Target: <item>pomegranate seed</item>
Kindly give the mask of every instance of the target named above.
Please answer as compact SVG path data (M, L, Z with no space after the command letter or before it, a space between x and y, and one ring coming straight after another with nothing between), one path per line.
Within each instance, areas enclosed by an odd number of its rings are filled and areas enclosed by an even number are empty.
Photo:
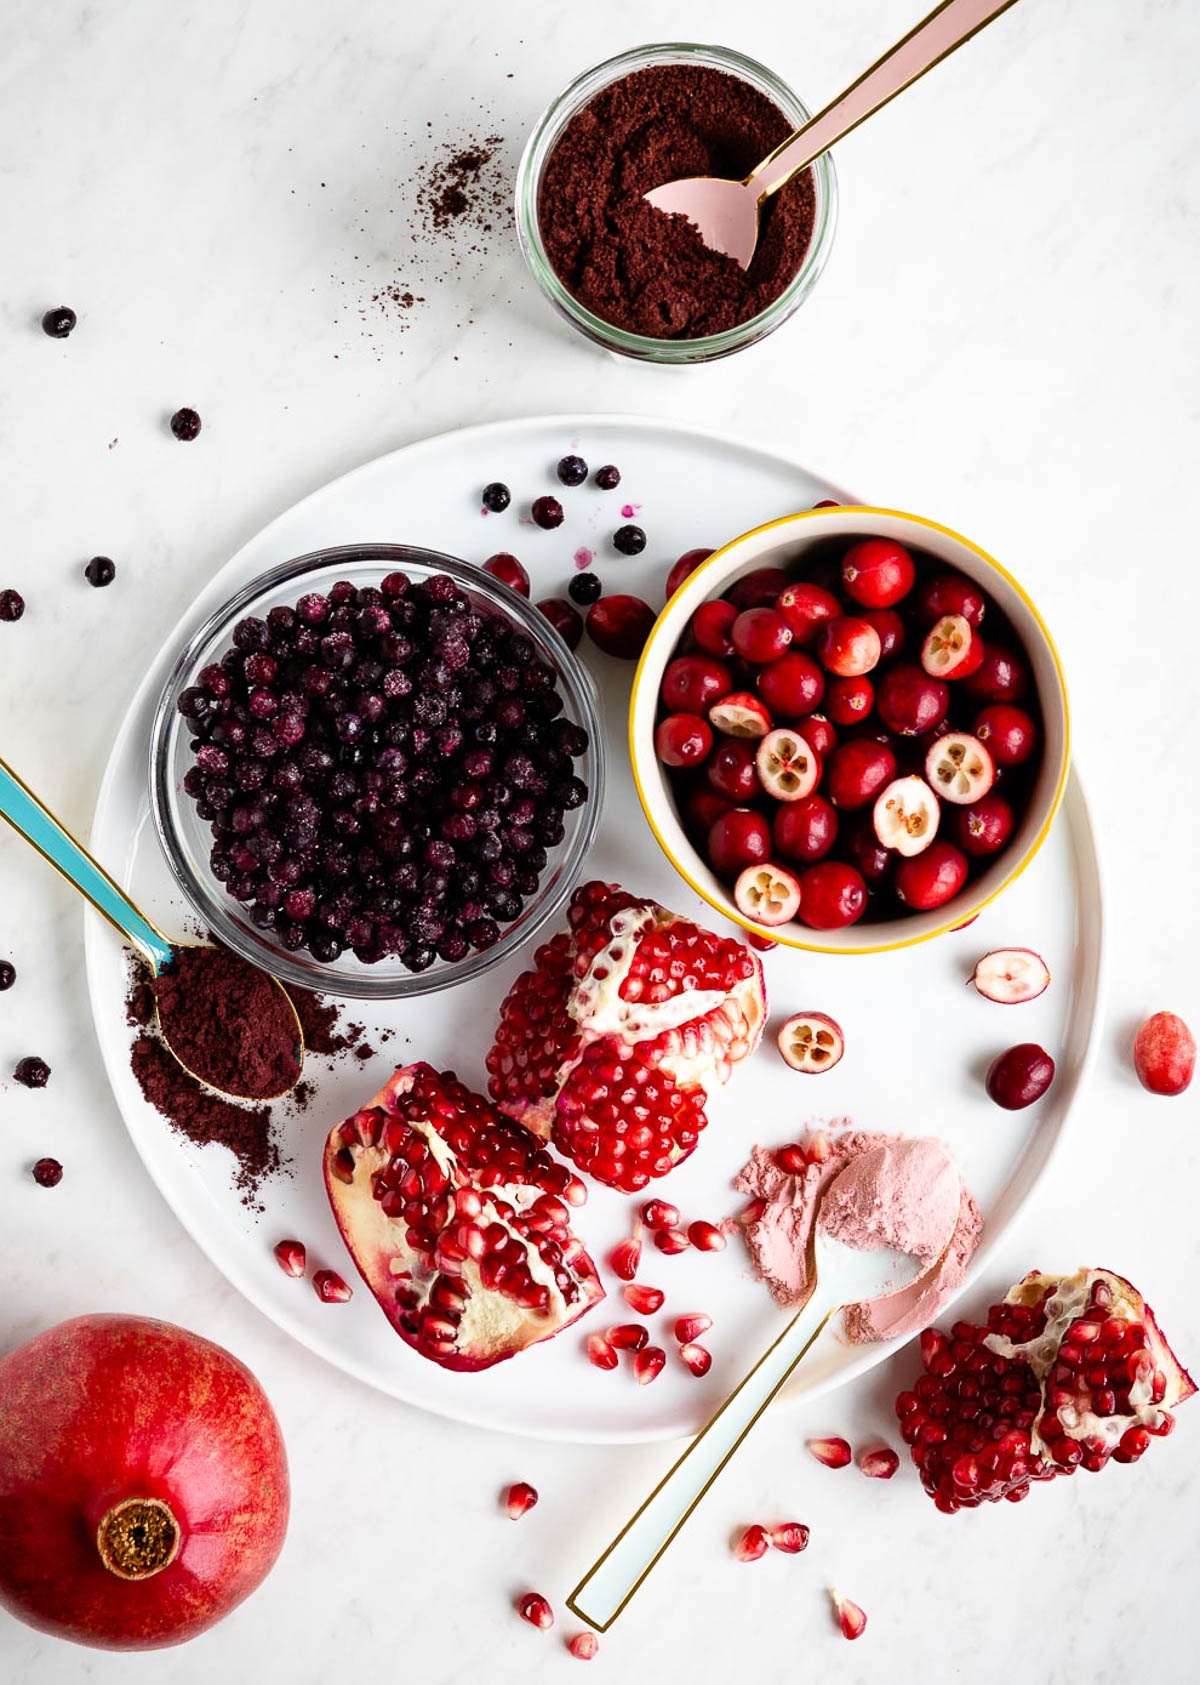
M274 1246L274 1255L282 1270L289 1276L297 1278L304 1276L306 1266L306 1249L302 1242L292 1239L284 1239Z
M517 1520L538 1503L538 1493L533 1486L523 1482L518 1482L509 1487L505 1495L505 1505L509 1519Z
M927 1368L935 1358L945 1351L948 1344L946 1336L936 1329L930 1328L922 1332L919 1339L919 1347L922 1361Z
M861 1471L869 1477L879 1479L891 1479L897 1472L899 1465L899 1458L896 1452L890 1448L882 1447L866 1452L861 1456L859 1464Z
M640 1315L651 1315L660 1309L664 1300L664 1293L655 1287L639 1284L630 1284L622 1289L623 1296L631 1308Z
M813 1438L807 1442L807 1447L814 1458L827 1467L837 1469L847 1466L851 1460L851 1447L845 1439L840 1437Z
M615 1274L624 1281L633 1281L640 1263L642 1247L639 1234L635 1234L617 1245L610 1255L609 1262Z
M610 1345L618 1350L640 1351L646 1344L648 1339L648 1331L641 1323L632 1323L611 1327L607 1330L606 1337Z
M657 1378L665 1364L666 1354L662 1348L654 1346L646 1346L636 1354L634 1361L634 1375L639 1385L645 1385Z
M761 1559L770 1547L771 1540L765 1528L758 1524L753 1524L745 1529L734 1542L733 1551L739 1561L748 1562Z
M848 1599L842 1598L836 1590L831 1590L835 1614L843 1636L849 1640L858 1639L865 1629L867 1622L866 1614L859 1605Z
M774 1155L777 1166L787 1174L801 1174L807 1166L808 1159L804 1149L797 1143L787 1143L776 1150Z
M701 1377L707 1373L711 1366L712 1358L708 1350L697 1343L686 1343L679 1348L679 1356L694 1376Z
M770 1530L771 1541L775 1548L789 1554L798 1554L806 1548L809 1541L809 1528L804 1524L796 1522L787 1522L773 1526Z
M326 1303L346 1302L352 1297L352 1290L338 1273L325 1269L316 1272L313 1278L313 1287L319 1299Z
M661 1252L667 1255L676 1255L690 1248L691 1242L688 1235L678 1228L665 1228L654 1233L654 1243Z
M681 1217L676 1207L658 1199L652 1199L643 1206L640 1214L647 1227L654 1231L672 1228L678 1225Z
M712 1318L705 1313L690 1313L678 1317L674 1325L674 1337L681 1345L693 1342L710 1329L712 1325Z
M554 1623L554 1616L549 1602L542 1596L534 1591L524 1595L518 1603L518 1611L523 1619L543 1631L550 1629Z
M605 1336L595 1333L587 1336L586 1345L587 1357L592 1364L600 1369L609 1370L616 1368L618 1361L617 1352Z
M726 1238L719 1228L705 1220L696 1220L689 1225L687 1236L693 1246L700 1251L713 1252L723 1250L726 1245Z
M749 1227L761 1220L766 1208L766 1201L762 1198L754 1198L737 1215L734 1220L737 1226Z
M577 1659L589 1660L594 1658L598 1652L598 1639L593 1632L580 1632L572 1637L567 1644L567 1648L570 1654Z

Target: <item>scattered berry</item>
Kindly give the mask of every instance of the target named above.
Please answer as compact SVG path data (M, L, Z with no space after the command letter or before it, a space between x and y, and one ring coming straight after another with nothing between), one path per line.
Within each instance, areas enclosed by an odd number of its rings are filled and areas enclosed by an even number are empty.
M302 1278L306 1269L307 1258L305 1245L294 1239L284 1239L277 1243L273 1250L276 1259L284 1273L295 1278Z
M1007 1110L1023 1109L1036 1102L1050 1086L1055 1073L1055 1064L1051 1056L1036 1043L1017 1044L998 1056L991 1064L986 1077L987 1092L996 1104Z
M581 605L588 606L600 597L603 587L598 576L590 572L575 574L568 586L568 594L572 600Z
M575 608L564 599L559 598L543 599L536 606L554 627L569 649L573 650L577 648L581 640L583 631L583 621Z
M646 534L639 526L628 524L617 529L612 536L613 547L621 554L632 556L642 553L646 545Z
M499 552L487 559L483 565L484 571L526 598L530 597L530 583L528 573L518 559L510 553Z
M505 1508L509 1518L515 1520L521 1517L538 1503L538 1493L533 1486L524 1482L517 1482L508 1488L504 1498Z
M518 1604L518 1612L523 1620L543 1631L551 1628L554 1623L554 1616L550 1605L544 1597L534 1591L523 1595Z
M12 988L16 978L16 971L12 963L6 960L0 960L0 993Z
M60 1162L50 1157L45 1157L37 1161L32 1168L33 1179L39 1186L47 1188L57 1186L63 1177L63 1168Z
M1181 1017L1163 1010L1153 1015L1138 1030L1134 1043L1134 1058L1136 1074L1143 1087L1156 1095L1174 1096L1184 1092L1192 1081L1196 1058L1196 1044L1191 1032Z
M807 1442L807 1447L813 1457L827 1467L838 1470L850 1464L852 1454L848 1441L840 1437L813 1438Z
M711 1367L712 1357L708 1350L698 1343L688 1342L680 1347L678 1353L679 1357L692 1374L698 1378L703 1377Z
M674 1324L673 1331L676 1341L682 1345L693 1343L712 1327L712 1318L705 1313L688 1313L677 1318Z
M610 1265L616 1275L624 1281L631 1282L636 1275L642 1252L642 1245L639 1232L619 1243L613 1250L609 1258Z
M753 1524L742 1531L734 1542L733 1551L739 1561L748 1562L759 1560L767 1553L771 1543L767 1530L759 1524Z
M327 1269L316 1271L313 1277L313 1287L319 1299L325 1303L338 1303L348 1301L352 1296L352 1290L337 1272Z
M6 622L13 623L20 620L25 611L25 603L23 597L14 588L0 590L0 622Z
M195 440L201 431L201 419L197 411L191 408L183 407L174 412L170 419L170 429L177 440L188 442Z
M485 486L481 495L481 500L483 507L492 513L500 513L507 509L511 501L511 493L509 487L501 482L491 482Z
M654 1198L646 1202L641 1208L640 1215L642 1222L652 1231L675 1227L679 1224L680 1214L677 1208L662 1199Z
M854 1640L861 1636L867 1624L866 1614L856 1603L839 1595L836 1590L831 1590L835 1616L843 1636L849 1640Z
M726 1246L726 1238L719 1228L705 1220L695 1220L689 1225L687 1233L691 1243L698 1251L713 1252L724 1250Z
M886 1447L881 1447L863 1453L859 1461L859 1466L864 1475L877 1479L891 1479L896 1473L899 1467L899 1457L895 1451Z
M95 588L103 588L112 583L116 573L115 565L110 558L103 556L96 556L89 561L84 570L86 581Z
M979 993L988 999L1003 1004L1018 1004L1037 998L1045 991L1051 981L1049 970L1039 955L1028 949L1003 949L990 952L977 963L971 980Z
M631 595L617 594L598 599L588 611L586 626L592 641L605 653L619 659L635 659L640 655L656 619L654 612L643 600Z
M606 1337L610 1345L618 1350L640 1351L648 1342L648 1330L640 1323L630 1323L611 1327L607 1330Z
M553 530L562 524L564 517L561 504L553 496L543 496L534 500L530 511L535 524L545 530Z
M559 480L564 486L575 487L583 483L588 474L588 468L586 463L579 455L569 454L560 459L556 467L556 473Z
M677 1255L683 1251L690 1249L691 1242L687 1234L678 1228L657 1230L653 1237L656 1248L666 1255Z
M605 1370L611 1370L617 1368L618 1358L616 1350L603 1335L593 1333L587 1337L585 1344L586 1353L589 1360L595 1367Z
M571 1637L567 1644L567 1648L570 1654L577 1659L589 1660L594 1658L598 1652L599 1645L597 1635L591 1632L580 1632Z
M634 1377L639 1385L649 1384L661 1373L666 1361L666 1353L662 1348L655 1346L646 1346L638 1351L634 1359Z
M777 1549L788 1554L798 1554L806 1548L809 1541L810 1530L807 1525L796 1522L785 1522L771 1527L769 1531L772 1545Z
M655 1287L631 1282L622 1289L622 1294L630 1308L640 1315L652 1315L660 1309L664 1301L664 1293Z
M42 331L49 337L60 339L68 337L78 323L76 313L68 307L63 306L47 311L41 318Z
M13 1073L14 1081L30 1089L41 1089L47 1085L51 1072L49 1066L38 1056L28 1056L21 1059L15 1067Z
M833 1068L844 1055L844 1037L839 1025L825 1013L810 1011L789 1016L777 1035L777 1045L784 1060L791 1068L806 1074L822 1074Z
M615 465L607 464L597 469L594 478L594 482L599 489L607 491L615 489L620 484L621 476Z

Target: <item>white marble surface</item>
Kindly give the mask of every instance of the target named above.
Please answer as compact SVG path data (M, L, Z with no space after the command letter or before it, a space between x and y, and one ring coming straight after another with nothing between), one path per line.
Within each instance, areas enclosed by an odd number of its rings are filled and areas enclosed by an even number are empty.
M407 251L404 190L426 131L501 133L509 165L544 102L579 68L623 46L686 32L760 53L813 100L835 89L912 21L915 3L821 0L768 7L769 31L727 0L611 0L603 7L287 3L279 0L104 7L11 0L0 16L0 585L23 590L26 620L0 629L0 744L72 826L85 830L111 737L142 664L212 569L272 514L333 474L401 442L469 420L574 407L682 415L780 444L845 484L967 530L1019 568L1059 633L1072 678L1082 764L1101 825L1111 898L1112 1000L1104 1050L1075 1146L989 1276L996 1290L1027 1268L1108 1262L1145 1285L1182 1352L1200 1360L1193 1202L1200 1166L1195 1097L1168 1105L1141 1094L1127 1068L1129 1025L1164 1004L1198 1019L1194 861L1197 571L1187 498L1197 456L1197 12L1188 0L1029 0L838 152L842 222L828 273L801 315L767 346L708 369L676 374L607 361L557 325L525 277L513 239L453 267L405 331L383 314L365 331L357 306L419 258L427 296L434 256ZM312 1685L378 1671L442 1682L551 1676L571 1664L560 1644L515 1620L508 1599L531 1584L557 1600L665 1451L587 1451L474 1433L401 1408L328 1370L243 1304L180 1229L143 1174L103 1083L82 982L80 909L65 888L8 834L0 835L0 950L17 961L19 986L0 999L0 1070L35 1050L55 1068L44 1094L0 1085L0 1345L89 1308L152 1312L212 1335L251 1362L278 1407L292 1455L295 1512L284 1557L263 1590L225 1625L185 1649L141 1662L78 1651L0 1621L0 1679L17 1682L254 1680ZM801 1449L806 1433L890 1434L890 1400L913 1366L904 1358L818 1407L767 1423L600 1655L617 1675L927 1680L1129 1681L1193 1675L1200 1625L1194 1591L1199 1414L1137 1468L1057 1483L1022 1506L949 1520L934 1513L908 1469L888 1487L816 1469ZM787 1514L813 1526L806 1556L738 1566L725 1542L735 1523ZM861 1600L872 1624L853 1649L834 1634L821 1588L833 1582ZM497 1513L496 1490L515 1477L540 1487L541 1507L515 1528ZM82 563L98 550L118 560L119 581L101 596L81 582ZM43 338L36 319L62 301L82 319L65 345ZM177 445L163 420L181 402L203 412L201 441ZM58 1191L35 1189L26 1166L47 1151L68 1166ZM914 1035L913 1059L936 1058L936 1011Z

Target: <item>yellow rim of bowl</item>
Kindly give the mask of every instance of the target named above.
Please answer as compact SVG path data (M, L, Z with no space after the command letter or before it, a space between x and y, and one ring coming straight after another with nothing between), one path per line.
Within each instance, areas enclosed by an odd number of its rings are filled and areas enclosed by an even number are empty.
M660 848L687 883L712 909L754 934L801 951L843 956L891 952L931 941L968 923L993 902L1024 872L1040 851L1061 805L1070 763L1070 709L1066 682L1057 646L1032 598L1016 578L990 554L958 532L938 522L902 511L875 506L839 504L832 508L818 508L780 517L743 533L719 549L682 582L675 595L687 589L738 545L775 529L852 512L904 521L943 535L964 546L1006 580L1028 610L1041 633L1054 665L1063 707L1063 746L1057 786L1043 825L1019 863L989 895L944 924L922 934L866 947L831 947L817 941L804 941L781 934L782 928L758 925L719 902L695 880L669 847L657 825L643 787L635 730L635 716L644 667L660 636L661 621L674 596L667 602L645 645L634 676L628 718L628 745L634 781L642 811Z

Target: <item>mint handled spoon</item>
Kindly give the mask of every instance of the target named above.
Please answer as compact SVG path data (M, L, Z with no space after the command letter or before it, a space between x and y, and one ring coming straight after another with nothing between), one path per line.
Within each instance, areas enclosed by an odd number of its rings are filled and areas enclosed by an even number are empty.
M155 927L84 848L71 836L4 760L0 759L0 818L6 820L100 912L140 953L156 978L170 970L185 947L201 948L208 945L173 943ZM155 1010L163 1042L182 1068L205 1087L227 1099L269 1102L283 1098L300 1078L304 1056L303 1030L293 1001L278 980L262 972L275 987L294 1033L296 1054L294 1075L278 1092L245 1094L221 1086L187 1064L173 1046L155 1000Z
M713 177L682 178L649 191L643 198L661 211L686 217L711 249L733 258L744 270L750 266L757 245L761 205L814 160L1014 4L1016 0L945 0L847 89L772 152L742 182Z

